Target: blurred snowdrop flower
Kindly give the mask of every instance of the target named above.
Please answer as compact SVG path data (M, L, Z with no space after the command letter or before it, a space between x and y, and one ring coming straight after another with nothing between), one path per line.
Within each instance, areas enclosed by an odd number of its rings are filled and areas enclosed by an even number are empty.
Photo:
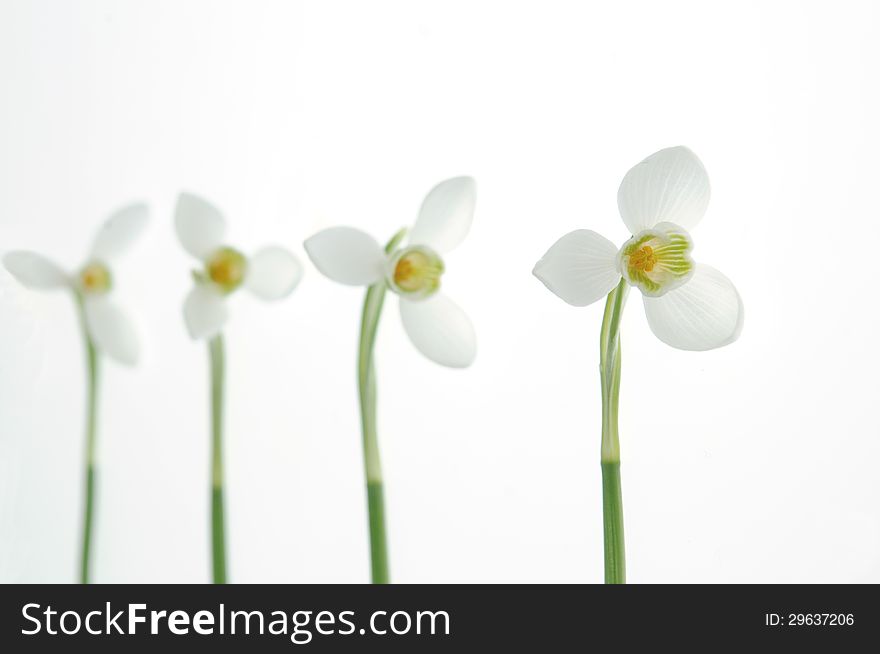
M695 263L690 254L694 246L689 232L702 218L709 202L710 188L707 173L697 156L686 147L673 147L655 153L631 169L623 179L618 192L618 205L622 219L632 236L620 248L594 231L582 229L567 234L554 244L534 268L534 273L551 291L570 304L582 307L599 300L617 286L621 279L640 290L650 328L661 341L682 350L708 350L730 344L738 338L743 324L743 305L737 290L727 277L711 266Z
M110 216L99 230L84 264L73 273L69 273L42 255L27 251L8 252L2 259L6 269L26 287L38 290L66 289L72 292L79 310L85 343L86 361L86 483L83 518L80 577L81 584L89 583L91 576L91 547L95 508L97 458L99 352L123 364L134 365L139 357L139 341L132 323L126 315L110 298L115 283L112 267L120 256L129 250L146 227L149 215L147 205L139 203L124 207Z
M285 249L277 246L263 248L249 258L225 242L226 224L221 212L206 200L189 193L180 193L175 212L175 228L183 248L202 263L202 269L192 271L195 284L184 301L184 320L192 339L207 340L210 360L211 380L211 490L212 494L210 535L212 555L212 577L215 584L227 583L223 448L226 362L222 330L228 320L228 299L241 287L264 300L279 300L289 295L301 279L302 267L294 255Z
M111 215L99 230L84 264L76 272L69 273L44 256L31 251L15 251L7 253L2 259L6 269L27 288L38 290L69 289L82 305L85 329L98 350L119 362L128 365L134 365L139 358L140 348L138 336L132 322L126 314L111 298L115 280L112 267L119 257L129 250L145 228L148 220L147 205L138 203L123 208Z
M318 270L329 278L343 284L368 287L383 282L400 298L400 313L405 331L416 348L429 359L439 364L454 368L465 368L472 364L476 355L476 335L471 321L461 308L440 291L442 277L445 271L443 256L461 243L469 231L472 222L476 196L474 179L467 177L458 177L441 182L426 197L405 246L398 242L388 252L370 235L353 227L334 227L317 233L305 242L305 249Z
M476 340L473 326L466 314L440 291L445 265L442 256L460 244L470 230L476 200L475 181L468 177L456 177L440 183L430 191L423 202L416 221L406 242L407 229L400 230L384 248L370 235L352 227L335 227L317 233L305 242L305 249L316 267L327 277L343 284L367 287L363 308L358 359L358 381L366 482L367 486L372 580L376 583L389 583L390 578L386 542L383 478L380 461L376 417L376 379L373 359L376 334L387 289L400 297L400 312L404 328L415 347L430 360L450 368L466 368L475 360Z
M182 193L178 199L175 216L176 231L183 248L203 264L203 268L193 272L195 285L186 298L184 305L184 319L190 335L195 339L210 339L221 331L229 317L228 299L237 289L244 288L262 300L271 301L282 299L292 292L302 277L302 266L295 256L284 248L272 245L259 250L249 258L225 242L226 224L221 212L206 200L189 193Z

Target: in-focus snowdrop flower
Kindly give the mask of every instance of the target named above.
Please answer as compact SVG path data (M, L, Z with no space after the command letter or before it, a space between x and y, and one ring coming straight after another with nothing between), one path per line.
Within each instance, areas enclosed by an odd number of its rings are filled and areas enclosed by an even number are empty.
M123 364L134 365L139 357L140 349L138 336L130 319L111 297L115 282L112 266L120 255L128 251L145 228L149 214L146 204L137 203L123 208L111 215L99 230L84 265L70 274L42 255L28 251L15 251L7 253L2 259L6 269L26 287L37 290L69 289L81 301L87 332L96 347L105 354Z
M471 321L461 308L441 292L441 281L445 271L443 256L459 245L469 232L473 217L476 197L475 181L468 177L458 177L441 182L426 197L405 245L399 242L389 253L370 235L353 227L335 227L320 231L305 242L305 249L318 270L329 278L343 284L368 287L383 281L400 299L400 313L405 331L416 348L425 356L436 363L453 368L465 368L473 363L476 353L476 335Z
M552 246L532 271L553 293L574 306L586 306L607 295L600 337L600 371L602 404L601 455L606 583L625 583L625 560L618 424L621 366L620 327L622 314L630 286L640 289L650 328L661 341L682 350L708 350L726 345L738 339L743 323L743 304L732 282L712 267L695 263L691 256L693 244L689 231L703 218L710 196L708 176L700 160L686 147L673 147L656 152L626 173L618 192L618 208L631 236L620 248L592 230L578 230L565 235Z
M233 293L240 288L246 289L259 298L270 301L282 299L292 292L302 277L302 266L293 254L280 246L269 246L258 251L249 258L225 242L226 224L221 212L206 200L189 193L179 195L175 216L175 225L178 237L183 247L203 264L203 268L194 272L195 285L186 298L184 305L184 318L190 335L195 339L209 339L221 332L229 317L228 300Z
M665 343L682 350L708 350L726 345L738 339L743 323L743 305L736 288L722 273L707 265L695 263L691 256L693 244L689 231L701 220L707 208L710 192L708 176L700 160L686 147L673 147L655 153L631 169L623 179L618 192L618 205L622 219L632 236L619 248L598 233L583 229L569 233L554 244L534 268L534 273L553 293L574 306L585 306L603 298L623 280L641 291L648 322L655 335Z

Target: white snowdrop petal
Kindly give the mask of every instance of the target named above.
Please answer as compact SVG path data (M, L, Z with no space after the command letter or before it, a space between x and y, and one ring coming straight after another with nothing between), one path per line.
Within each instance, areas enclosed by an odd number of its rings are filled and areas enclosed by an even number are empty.
M215 336L221 331L228 320L228 308L226 299L219 290L208 284L197 284L186 297L184 304L184 318L190 336L194 339L209 339Z
M244 283L249 290L261 299L268 301L282 299L291 293L300 281L303 273L302 265L294 255L282 247L270 246L260 250L248 260L246 276Z
M6 269L22 284L30 289L41 290L47 290L65 287L69 285L68 277L58 266L45 257L36 253L27 251L13 251L4 255L3 262Z
M707 173L700 160L686 147L679 146L660 150L632 168L625 176L618 190L618 205L621 216L631 234L635 235L662 222L670 222L688 229L692 228L702 219L708 205L710 194L710 187Z
M175 213L175 228L179 239L183 247L196 258L204 260L218 248L223 245L226 228L225 221L220 211L211 204L202 198L193 194L184 192L179 195Z
M111 215L104 223L97 234L91 252L91 258L97 260L105 262L127 251L142 233L148 222L149 212L147 205L143 203L137 203L122 208Z
M742 329L744 314L742 301L735 287L727 277L710 266L698 264L692 278L682 286L659 297L642 296L649 325L656 336L662 341L673 347L684 350L704 351L730 344L738 338Z
M586 306L604 297L619 283L621 276L617 269L616 260L618 249L612 242L599 234L590 230L576 230L560 238L536 264L533 273L547 288L566 302L575 306Z
M309 258L322 274L337 282L349 285L360 286L372 285L383 278L386 255L380 244L370 235L358 229L347 227L333 227L319 232L305 241L304 246Z
M411 301L401 298L400 303L400 310L404 328L415 347L427 358L441 365L453 368L466 368L472 364L476 355L476 334L471 321L461 308L442 294L438 293L427 299L420 301Z
M441 182L430 191L423 202L416 222L410 234L409 243L413 245L427 245L441 254L451 250L461 243L468 233L472 223L476 199L476 183L471 177L457 177Z
M126 365L133 365L137 363L140 353L140 345L136 330L127 315L114 303L105 296L92 296L85 299L85 314L86 324L89 334L98 350L119 362Z

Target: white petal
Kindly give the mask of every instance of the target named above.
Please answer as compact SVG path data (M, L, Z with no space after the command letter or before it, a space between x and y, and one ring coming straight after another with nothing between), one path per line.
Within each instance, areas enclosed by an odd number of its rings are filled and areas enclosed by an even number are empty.
M710 194L710 186L706 170L695 154L685 147L679 146L660 150L635 166L625 175L618 192L618 203L620 214L629 231L634 235L661 222L671 222L687 229L693 228L702 218L708 205Z
M208 284L197 284L186 297L184 305L184 319L190 335L193 339L209 339L217 335L223 328L229 317L226 299L219 290Z
M599 234L590 230L577 230L560 238L536 264L533 273L551 291L569 304L576 306L586 306L604 297L619 283L621 276L617 269L616 261L618 249L612 242Z
M304 246L309 257L321 273L334 281L345 284L359 286L372 285L384 277L385 251L372 236L358 229L347 227L333 227L317 233L304 242Z
M733 342L739 337L742 328L744 313L742 301L732 282L720 272L710 266L698 264L692 278L682 286L660 297L643 297L648 322L655 335L662 341L678 349L700 351L718 348Z
M224 218L218 209L208 202L198 196L188 193L180 193L175 212L175 226L178 237L183 247L196 258L203 260L223 244L226 227Z
M91 258L97 260L105 262L128 250L142 233L148 221L149 211L146 204L139 203L127 206L117 211L106 220L96 236L91 253Z
M298 259L286 249L280 247L272 246L260 250L248 260L245 285L249 290L262 299L267 300L276 300L284 298L292 292L302 277L303 269Z
M85 311L86 325L89 333L97 348L103 353L125 365L133 365L137 363L140 353L139 339L132 323L124 312L116 305L105 297L88 297L85 301Z
M32 289L43 290L61 288L69 285L68 277L57 265L41 255L26 251L13 251L4 255L3 262L6 269L23 285Z
M416 222L410 234L409 243L415 245L426 245L440 253L448 252L460 244L470 230L476 201L476 183L471 177L456 177L440 183L430 191L423 202Z
M415 347L427 358L439 364L454 368L465 368L472 364L476 355L476 335L472 323L463 310L445 296L439 293L423 301L411 301L401 298L400 309L404 328Z

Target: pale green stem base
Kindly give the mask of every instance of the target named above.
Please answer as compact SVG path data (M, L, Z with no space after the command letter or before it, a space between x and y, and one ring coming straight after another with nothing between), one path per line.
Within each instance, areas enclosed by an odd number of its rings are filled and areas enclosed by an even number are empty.
M625 556L622 497L619 463L602 462L604 544L605 560L605 584L625 584Z
M95 514L96 474L97 461L96 456L99 360L97 351L86 327L83 303L81 296L77 295L75 297L80 317L85 346L87 375L85 454L86 473L80 573L80 583L88 584L90 580L90 568L94 518Z
M620 322L629 287L622 279L620 283L608 296L600 336L600 368L602 399L602 429L601 456L603 487L603 510L605 583L625 584L625 554L622 497L620 477L620 453L618 427L618 415L621 366L621 352L619 334Z
M388 561L387 543L385 526L383 482L373 482L367 481L368 509L370 528L371 567L371 578L373 584L390 584L390 573Z
M227 584L223 486L224 479L222 454L224 386L225 376L225 361L222 335L218 335L209 341L209 349L211 368L211 425L212 429L211 454L211 476L212 480L211 497L211 532L213 584Z
M373 354L376 335L387 289L386 283L382 281L368 288L363 308L358 358L358 378L367 496L371 566L371 579L374 584L386 584L390 582L385 517L383 480L379 450L376 419L376 381ZM386 246L386 252L393 252L405 235L405 230L400 230Z

